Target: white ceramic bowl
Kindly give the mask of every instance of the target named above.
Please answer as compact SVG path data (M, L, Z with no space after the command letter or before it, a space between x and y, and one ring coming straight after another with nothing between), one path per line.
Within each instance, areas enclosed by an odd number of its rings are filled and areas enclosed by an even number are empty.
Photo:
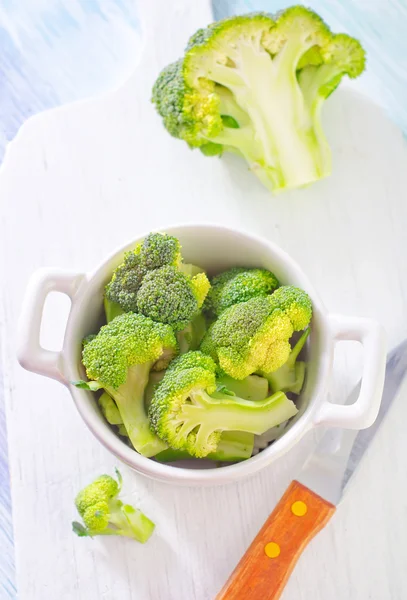
M103 290L113 271L122 260L124 252L134 247L144 236L132 241L109 257L91 274L74 273L43 269L34 274L28 287L20 321L18 359L24 368L55 379L68 386L78 410L90 430L114 455L138 472L164 481L191 485L225 483L245 477L259 470L287 451L311 428L320 425L359 429L369 427L377 417L383 385L385 364L385 343L383 329L377 322L365 319L327 314L318 296L302 271L287 254L270 242L243 232L213 225L185 225L165 228L166 232L180 239L185 261L200 265L211 274L236 266L254 266L267 268L274 272L282 283L295 285L307 291L313 302L313 317L308 349L309 364L305 386L298 402L299 412L279 439L257 455L243 462L219 468L198 469L162 464L142 456L130 448L116 435L103 418L92 393L72 386L69 382L84 378L84 373L81 364L81 342L84 336L97 330L103 319ZM330 377L335 343L341 339L356 340L364 345L364 368L360 394L356 402L350 406L334 405L327 402L327 390ZM62 351L50 352L39 345L39 337L43 307L47 296L53 290L69 295L72 301Z

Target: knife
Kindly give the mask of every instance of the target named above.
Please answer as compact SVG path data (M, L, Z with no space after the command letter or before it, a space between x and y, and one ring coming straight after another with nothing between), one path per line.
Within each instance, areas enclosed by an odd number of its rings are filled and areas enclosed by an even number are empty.
M373 426L361 431L331 429L326 432L303 467L297 479L293 481L237 566L221 591L215 600L278 600L299 557L308 543L327 523L333 515L344 493L348 488L361 460L374 437L398 392L407 369L407 339L389 353L386 365L385 381L382 400L378 416ZM358 397L358 385L348 398L346 404L352 404Z

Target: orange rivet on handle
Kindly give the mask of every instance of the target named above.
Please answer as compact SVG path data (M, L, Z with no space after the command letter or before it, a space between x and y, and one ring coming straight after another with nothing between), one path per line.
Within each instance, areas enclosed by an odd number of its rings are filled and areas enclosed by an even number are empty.
M270 542L265 546L264 551L265 549L265 554L270 558L277 558L280 554L280 547L277 543L273 542Z
M297 501L292 504L291 509L292 513L296 516L300 517L304 516L307 512L307 505L302 501Z

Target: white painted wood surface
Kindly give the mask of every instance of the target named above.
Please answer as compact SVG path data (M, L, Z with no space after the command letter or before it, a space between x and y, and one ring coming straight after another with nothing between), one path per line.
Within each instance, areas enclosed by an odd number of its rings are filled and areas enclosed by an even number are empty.
M38 115L26 123L8 151L0 177L0 216L3 344L19 600L211 600L286 487L312 444L311 438L266 470L241 484L207 489L177 488L147 480L123 467L127 493L157 524L157 533L145 547L126 540L105 539L81 540L72 535L69 522L76 517L72 499L80 487L102 471L110 471L117 462L93 439L80 420L64 387L21 370L14 359L16 322L27 279L36 268L44 265L89 270L118 245L150 228L177 222L210 221L240 226L278 242L302 265L331 311L376 317L386 325L392 345L407 335L407 248L405 244L407 153L402 135L372 103L347 88L339 91L326 103L325 123L334 151L334 176L310 189L274 198L268 194L236 158L206 159L166 134L149 101L151 85L160 67L179 56L190 32L212 20L207 1L167 1L144 2L145 50L138 69L124 87L110 96ZM316 539L302 557L285 592L283 600L404 600L407 596L405 540L407 536L407 483L405 474L407 403L405 386L368 455L353 486L330 525ZM44 340L55 348L62 334L67 305L51 297L45 319ZM334 394L341 399L357 376L358 363L352 356L337 363Z

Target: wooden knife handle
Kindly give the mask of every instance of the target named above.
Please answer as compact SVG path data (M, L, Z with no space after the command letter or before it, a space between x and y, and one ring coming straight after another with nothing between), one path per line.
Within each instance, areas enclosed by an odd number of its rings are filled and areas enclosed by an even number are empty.
M335 511L334 506L297 481L293 481L237 566L221 591L217 596L215 600L277 600L280 596L291 573L301 553L309 541L324 527Z

